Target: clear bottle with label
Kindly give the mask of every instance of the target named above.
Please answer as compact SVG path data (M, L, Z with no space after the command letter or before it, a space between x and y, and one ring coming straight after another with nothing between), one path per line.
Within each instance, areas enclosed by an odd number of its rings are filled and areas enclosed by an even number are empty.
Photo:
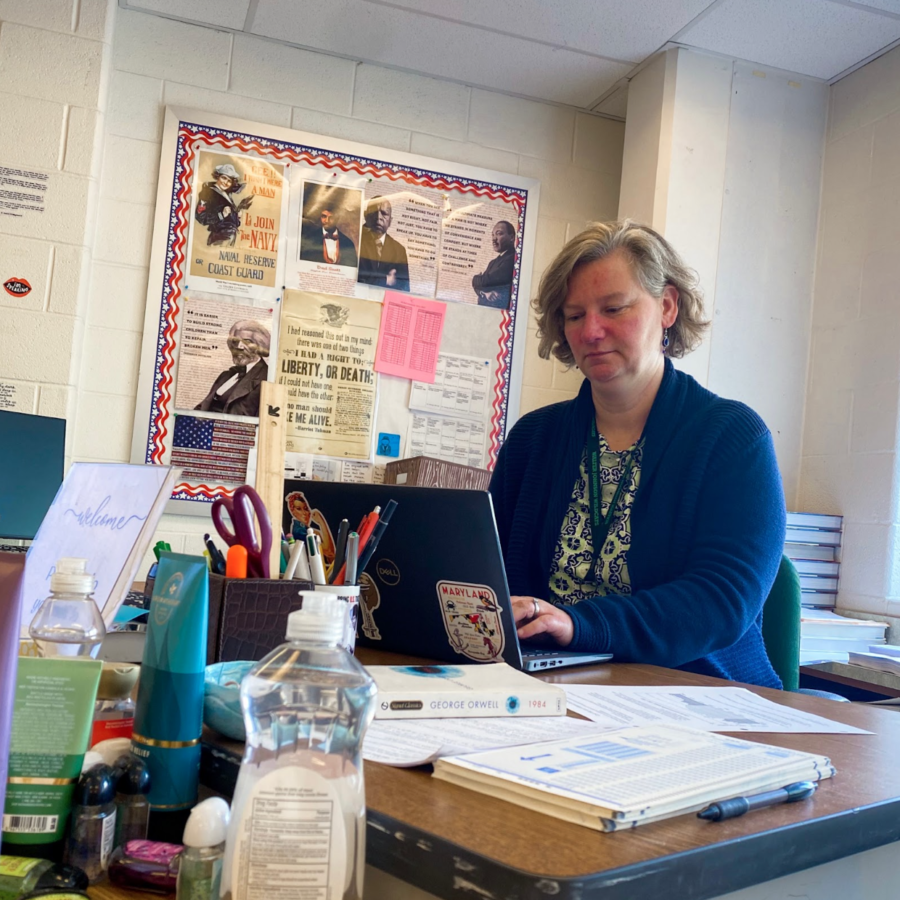
M83 773L76 787L71 811L70 830L66 851L66 863L81 868L87 875L90 885L104 879L114 844L116 814L115 772L104 764L98 764Z
M147 795L151 786L149 769L145 761L131 753L118 758L113 769L116 775L115 790L116 817L114 847L118 847L128 842L138 840L146 840L148 832L150 805Z
M324 595L306 595L301 609L288 616L287 642L274 650L248 672L241 684L241 702L247 734L245 751L234 794L222 878L222 898L239 900L264 895L270 887L279 894L317 885L320 900L360 900L365 860L365 798L361 751L362 738L374 712L375 686L370 676L352 656L339 646L344 630L347 604Z
M29 627L29 634L36 643L43 657L55 657L96 658L106 631L102 617L92 594L94 587L94 576L86 572L87 560L78 558L60 558L50 580L50 595L42 602Z

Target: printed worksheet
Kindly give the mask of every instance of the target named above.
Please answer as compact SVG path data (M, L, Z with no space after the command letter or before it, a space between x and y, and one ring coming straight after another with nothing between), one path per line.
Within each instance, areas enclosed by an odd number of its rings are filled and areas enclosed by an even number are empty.
M376 372L429 383L434 381L439 358L439 350L446 312L446 303L410 296L393 291L385 291L382 307L382 316L374 367Z
M423 455L474 467L483 467L485 454L485 423L453 417L413 414L407 437L408 456Z
M448 353L439 353L434 383L412 382L409 405L410 409L422 412L484 420L486 413L491 371L491 360Z
M618 687L591 685L564 684L569 709L586 717L605 729L642 725L672 724L709 732L865 734L870 732L770 701L746 689L736 687L662 686Z
M455 755L558 738L575 737L600 732L598 725L585 720L566 716L516 718L508 717L424 719L378 719L372 722L365 734L362 757L367 760L400 767L422 765L442 756Z

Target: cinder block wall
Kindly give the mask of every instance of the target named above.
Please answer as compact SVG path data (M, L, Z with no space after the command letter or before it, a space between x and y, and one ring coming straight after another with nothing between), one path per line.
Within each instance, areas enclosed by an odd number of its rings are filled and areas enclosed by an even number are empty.
M897 616L900 612L900 515L898 511L898 406L900 402L900 148L900 49L895 49L832 86L822 194L820 230L812 325L812 348L804 432L800 490L800 508L844 515L843 560L839 606L846 609Z
M88 303L85 307L84 351L71 383L78 391L70 419L73 459L127 460L130 448L164 105L180 105L389 147L539 178L542 185L533 285L559 247L592 220L616 217L625 125L571 110L364 64L117 8L105 125L94 154L103 156L97 207ZM537 358L533 324L529 328L521 412L574 396L581 375ZM165 516L159 534L178 550L201 552L200 534L210 529L207 518ZM38 342L10 369L8 356L0 359L0 381L13 377L41 385L45 372L29 362L38 350ZM5 70L0 67L0 98L6 90ZM53 4L71 8L72 0L52 0ZM64 230L66 213L53 214ZM18 88L8 102L21 102ZM0 34L2 48L7 25Z
M45 0L30 2L0 2L0 168L7 177L0 187L0 282L23 277L33 290L17 297L0 290L0 328L4 349L0 359L0 407L69 419L68 446L73 447L73 421L86 309L106 93L105 89L111 57L114 0ZM37 180L22 171L44 177L44 212L16 210L14 192L38 196L21 185Z

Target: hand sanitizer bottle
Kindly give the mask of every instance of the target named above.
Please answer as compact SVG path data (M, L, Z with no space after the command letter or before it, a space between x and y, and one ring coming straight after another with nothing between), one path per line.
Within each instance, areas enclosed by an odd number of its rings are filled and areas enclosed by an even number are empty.
M320 900L360 900L365 857L365 799L361 752L362 737L374 713L375 686L370 676L341 645L348 605L328 595L305 594L302 608L288 616L287 642L274 650L248 672L241 684L241 702L246 728L246 747L234 795L222 879L222 897L228 900L248 900L252 897L314 894Z
M50 595L42 602L29 627L29 634L36 643L43 657L57 657L96 658L101 643L106 633L104 622L92 594L94 586L94 576L86 572L87 559L63 558L58 561L50 580Z
M177 900L219 900L223 859L229 818L229 808L227 802L219 797L210 797L193 808L184 831L183 840L184 849L181 856L177 882Z

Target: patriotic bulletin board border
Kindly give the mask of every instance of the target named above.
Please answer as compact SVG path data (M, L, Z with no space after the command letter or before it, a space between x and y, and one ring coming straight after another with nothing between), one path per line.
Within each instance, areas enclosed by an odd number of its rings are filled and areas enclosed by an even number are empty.
M326 137L194 111L167 108L148 284L148 298L132 447L132 461L151 464L171 463L175 430L175 375L181 344L180 318L190 277L189 235L198 156L201 151L254 154L285 165L305 163L326 174L350 174L453 193L458 196L507 204L517 229L518 243L509 307L498 316L491 383L488 454L491 469L506 433L517 418L537 215L538 183L530 179ZM174 487L170 512L207 514L209 502L233 493L234 484L184 477Z

